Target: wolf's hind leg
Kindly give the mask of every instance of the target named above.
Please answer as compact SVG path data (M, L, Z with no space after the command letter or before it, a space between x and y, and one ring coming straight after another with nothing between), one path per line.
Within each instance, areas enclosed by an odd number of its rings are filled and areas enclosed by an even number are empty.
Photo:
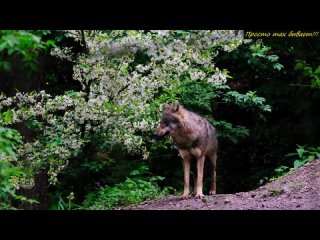
M211 187L209 193L209 195L213 195L216 194L216 168L217 156L217 152L214 152L214 153L209 156L208 156L210 160L212 166L211 181Z

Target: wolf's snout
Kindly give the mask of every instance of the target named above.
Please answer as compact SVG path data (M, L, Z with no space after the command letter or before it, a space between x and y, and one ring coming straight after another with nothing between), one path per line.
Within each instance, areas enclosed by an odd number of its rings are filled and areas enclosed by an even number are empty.
M164 136L165 134L165 130L163 129L159 126L159 128L158 126L154 134L154 135L156 138L160 138Z
M156 131L155 133L155 137L158 138L160 138L164 136L163 132L161 131Z
M162 135L159 134L160 130L160 129L159 125L156 129L156 130L153 134L153 136L156 138L158 138Z

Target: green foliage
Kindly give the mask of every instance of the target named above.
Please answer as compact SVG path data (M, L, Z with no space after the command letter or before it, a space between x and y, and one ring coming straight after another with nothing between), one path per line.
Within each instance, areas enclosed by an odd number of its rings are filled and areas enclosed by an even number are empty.
M127 177L125 181L117 184L111 187L106 186L101 188L98 192L90 193L87 195L86 199L80 209L87 209L96 210L111 209L116 207L121 206L140 203L140 202L153 199L163 195L166 195L175 190L166 186L163 190L159 187L158 182L164 180L164 177L156 176L152 175L149 171L149 168L146 166L142 166L135 170L130 173L130 177Z
M296 70L297 60L307 62L313 74L319 65L319 59L317 55L320 49L319 41L312 40L305 41L297 40L284 40L280 41L271 39L252 41L248 44L242 46L230 54L219 55L217 66L221 68L226 68L232 73L233 79L229 81L229 86L238 92L243 93L250 91L255 92L260 97L264 97L272 108L272 113L265 116L264 121L259 121L246 111L234 111L234 108L224 110L231 115L219 117L223 120L231 122L235 125L242 125L250 130L250 136L243 139L231 147L228 143L222 142L220 150L220 171L224 180L222 188L224 192L251 190L258 186L253 183L257 183L266 176L266 180L275 175L274 169L279 165L290 166L289 158L282 158L285 154L292 151L292 142L310 145L319 145L318 137L320 129L318 123L320 119L318 108L320 97L319 88L305 87L310 85L311 79L302 73L302 69ZM261 46L267 46L271 49L265 55L277 55L279 62L285 67L278 71L268 59L251 54L260 51ZM256 49L250 46L260 44Z
M25 170L18 167L14 167L10 166L7 162L1 159L0 160L0 210L14 210L18 208L14 206L13 202L24 202L28 203L33 204L38 202L32 199L29 199L21 195L18 195L14 186L11 180L12 180L13 177L22 177L27 176L28 172Z
M15 150L16 146L17 146L22 143L21 136L18 131L13 129L7 128L0 126L0 156L3 154L7 155L5 156L12 160L16 160L17 159Z
M311 147L299 146L298 144L298 148L297 148L295 153L290 153L285 156L290 158L294 157L298 157L293 162L293 167L281 166L275 169L276 175L276 177L280 177L288 173L289 172L295 171L295 170L309 162L314 160L320 158L320 147Z
M295 66L294 70L302 72L302 75L305 77L309 78L311 81L311 87L314 88L320 88L320 66L316 66L314 70L313 67L308 64L307 64L305 60L297 60Z
M209 118L215 127L218 129L217 133L217 137L219 138L223 138L230 141L234 143L238 143L241 138L248 137L249 135L249 129L245 127L241 126L235 126L232 124L228 122L221 120L222 121L217 121L211 118Z
M274 171L276 172L276 176L279 177L285 175L290 169L289 167L281 165L281 166L275 169Z
M13 114L11 109L8 109L8 110L2 113L0 111L0 119L3 119L4 123L10 123L12 122L12 118Z
M239 106L243 108L250 109L255 108L259 110L267 112L271 112L271 106L265 104L265 98L256 96L256 91L249 91L245 94L240 94L239 92L235 91L230 91L228 92L227 92L224 98L225 102L229 102L232 101Z
M56 198L58 199L50 208L50 210L72 210L76 205L73 203L74 197L75 199L74 194L72 191L64 200L63 198L59 192L56 192Z
M313 160L320 158L320 147L311 147L299 146L298 144L298 148L295 150L298 152L285 155L288 157L298 156L297 157L299 158L295 160L294 159L292 171L293 170L295 170L300 167Z
M177 92L174 97L169 101L174 103L174 98L179 99L183 105L184 105L188 108L193 109L197 109L198 112L207 113L212 113L215 102L229 89L227 85L213 85L209 83L205 82L197 81L193 81L187 78L181 82L181 86L178 87Z
M36 200L27 199L26 197L16 194L16 190L14 185L12 181L13 178L18 178L22 176L27 176L28 172L22 168L13 166L12 162L17 160L16 154L15 150L16 146L22 143L20 135L18 131L0 126L0 209L17 209L13 205L13 201L21 202L36 203Z
M11 56L17 55L21 57L24 65L27 69L32 71L36 70L38 62L37 63L38 56L41 51L49 48L55 46L55 44L53 40L42 41L40 36L49 33L45 31L38 32L39 35L34 34L30 31L14 30L0 30L0 54L5 54ZM0 69L4 69L6 71L11 71L11 65L9 61L3 59L7 58L2 58L0 61Z
M268 67L268 65L264 66L265 62L271 64L272 68L277 70L280 71L284 66L278 62L279 58L277 55L269 54L271 47L258 43L257 43L250 46L251 54L250 54L248 59L248 63L256 66L263 69Z

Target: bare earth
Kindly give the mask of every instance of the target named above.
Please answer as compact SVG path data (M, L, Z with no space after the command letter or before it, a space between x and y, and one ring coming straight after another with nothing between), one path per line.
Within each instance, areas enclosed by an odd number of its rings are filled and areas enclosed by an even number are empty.
M253 191L247 192L241 192L234 194L219 194L212 196L206 196L205 199L196 199L192 198L185 200L181 200L179 196L168 196L155 200L145 202L139 205L130 206L122 209L133 210L243 210L308 210L320 209L320 159L311 162L300 168L294 172L282 178L276 180Z

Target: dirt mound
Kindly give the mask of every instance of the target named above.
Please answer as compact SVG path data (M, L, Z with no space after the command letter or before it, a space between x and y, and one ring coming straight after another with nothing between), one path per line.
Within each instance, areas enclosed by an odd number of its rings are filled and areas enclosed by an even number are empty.
M156 200L145 202L139 205L130 206L122 209L141 210L238 210L242 209L261 210L293 210L320 209L320 159L313 161L298 169L294 172L282 178L276 180L253 191L247 192L241 192L234 194L219 194L212 196L207 196L203 199L196 199L192 198L185 200L181 200L179 196L167 196Z

